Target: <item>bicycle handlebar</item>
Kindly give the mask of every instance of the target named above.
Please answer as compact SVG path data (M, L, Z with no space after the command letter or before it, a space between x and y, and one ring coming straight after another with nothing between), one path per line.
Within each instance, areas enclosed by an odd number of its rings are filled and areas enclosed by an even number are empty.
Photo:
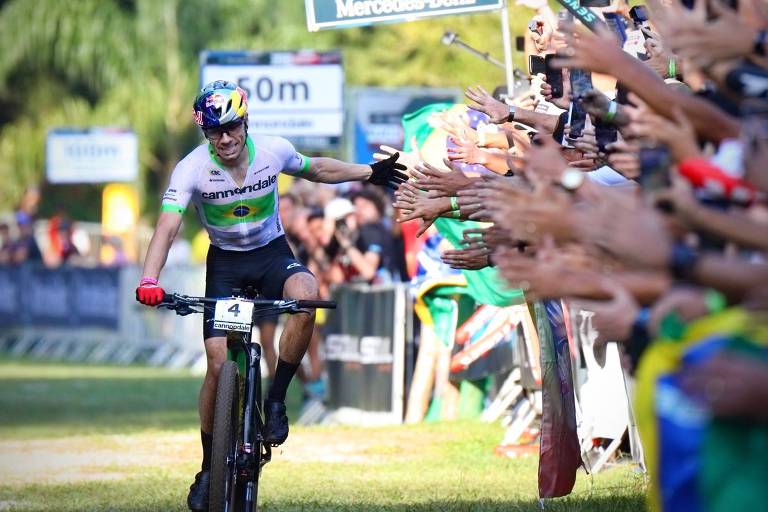
M312 300L297 300L293 299L281 300L275 300L259 298L257 299L242 299L254 304L255 311L269 308L288 313L296 313L305 308L313 308L336 309L336 303L332 301ZM189 296L174 293L170 294L165 294L162 301L158 306L176 311L177 314L184 315L201 311L192 309L193 306L214 306L219 299L204 297Z
M337 305L336 302L331 301L315 300L297 300L297 308L315 308L332 309L336 309Z

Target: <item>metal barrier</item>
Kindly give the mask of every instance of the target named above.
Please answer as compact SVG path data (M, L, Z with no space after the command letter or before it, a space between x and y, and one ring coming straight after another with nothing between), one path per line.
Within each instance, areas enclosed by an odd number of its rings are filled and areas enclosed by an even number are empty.
M14 355L63 360L126 364L137 363L169 367L188 367L203 371L206 365L202 341L202 319L199 314L181 317L170 311L144 307L135 301L134 290L142 270L137 266L114 268L63 267L52 269L39 265L0 266L0 351ZM333 294L340 308L330 311L325 330L331 407L340 411L339 416L364 414L375 422L401 422L403 415L406 377L413 368L405 363L413 360L412 310L406 284L381 286L347 285L337 288ZM165 290L194 295L204 295L204 265L168 266L161 275Z
M414 347L412 299L408 296L408 284L390 285L345 285L334 290L333 298L338 304L337 309L330 311L324 330L326 342L326 364L329 386L328 407L334 410L330 421L359 424L375 424L398 423L403 422L407 384L413 371Z
M109 362L127 364L140 362L158 366L177 367L205 367L202 340L202 321L199 316L179 317L172 312L147 308L135 302L134 291L141 269L135 266L116 268L94 268L64 267L49 269L39 265L0 266L0 349L13 355L95 362ZM166 268L163 273L163 282L167 289L201 296L204 291L204 266L176 266Z

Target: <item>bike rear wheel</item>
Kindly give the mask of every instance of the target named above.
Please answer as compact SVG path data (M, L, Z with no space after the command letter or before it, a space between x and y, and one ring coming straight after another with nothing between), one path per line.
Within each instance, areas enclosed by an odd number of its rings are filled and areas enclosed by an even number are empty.
M209 494L209 512L233 512L237 508L235 497L238 490L235 463L237 448L240 412L238 367L234 361L225 361L221 368L219 376L216 395Z

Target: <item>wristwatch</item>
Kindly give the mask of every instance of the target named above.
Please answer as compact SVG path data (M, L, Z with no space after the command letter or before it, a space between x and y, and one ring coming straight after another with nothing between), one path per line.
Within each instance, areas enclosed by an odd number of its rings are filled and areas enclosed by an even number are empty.
M510 104L509 109L509 113L507 118L507 122L513 122L515 117L516 110L516 106Z
M577 169L573 168L566 168L562 174L560 178L560 185L569 192L573 192L577 190L583 183L585 179L585 176L583 172Z

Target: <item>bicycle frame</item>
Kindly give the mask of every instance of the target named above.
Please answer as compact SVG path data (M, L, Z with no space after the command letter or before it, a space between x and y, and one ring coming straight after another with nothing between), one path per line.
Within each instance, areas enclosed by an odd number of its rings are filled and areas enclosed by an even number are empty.
M264 426L261 405L261 363L262 349L260 344L251 342L251 334L227 330L227 345L228 359L238 364L240 377L239 381L241 402L238 410L242 413L234 460L228 460L227 464L237 470L237 484L246 483L244 497L247 511L254 500L253 492L254 482L258 472L271 458L271 447L265 442L262 431Z

